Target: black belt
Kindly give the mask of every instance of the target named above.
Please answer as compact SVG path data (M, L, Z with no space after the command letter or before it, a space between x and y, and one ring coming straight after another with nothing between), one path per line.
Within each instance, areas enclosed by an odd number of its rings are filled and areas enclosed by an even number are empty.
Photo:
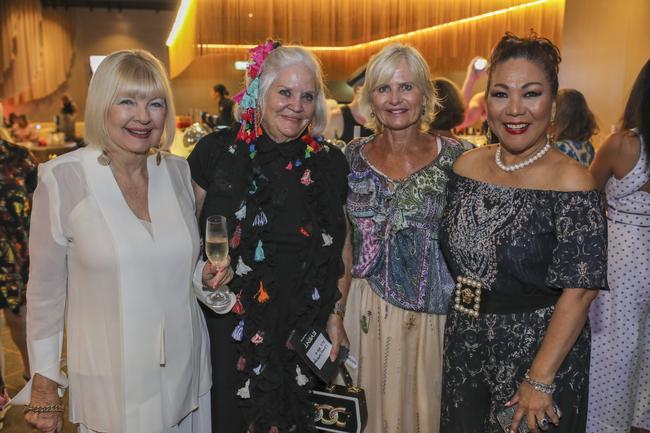
M529 312L555 305L562 292L552 293L526 294L524 293L519 296L506 293L495 292L492 290L485 290L483 284L478 280L470 277L458 276L456 281L454 302L452 308L463 314L476 318L481 314L508 314L524 312Z

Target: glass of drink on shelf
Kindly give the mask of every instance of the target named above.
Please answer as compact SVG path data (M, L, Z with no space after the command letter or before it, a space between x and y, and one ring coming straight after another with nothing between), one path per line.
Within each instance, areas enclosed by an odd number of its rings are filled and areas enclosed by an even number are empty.
M228 263L228 255L229 251L228 240L227 222L225 217L220 215L214 215L207 218L206 224L205 241L205 251L208 259L214 266L223 267ZM215 312L222 314L226 313L231 310L234 303L235 297L229 290L228 285L222 285L217 289L206 296L205 301Z

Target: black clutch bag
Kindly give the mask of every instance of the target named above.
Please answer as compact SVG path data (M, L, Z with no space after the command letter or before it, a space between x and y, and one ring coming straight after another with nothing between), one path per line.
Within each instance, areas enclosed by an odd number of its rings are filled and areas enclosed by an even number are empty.
M363 389L355 387L351 377L345 366L341 364L341 372L346 386L336 384L319 387L313 390L311 399L314 403L316 407L315 425L317 430L322 432L339 433L362 433L367 423L367 408L365 394Z

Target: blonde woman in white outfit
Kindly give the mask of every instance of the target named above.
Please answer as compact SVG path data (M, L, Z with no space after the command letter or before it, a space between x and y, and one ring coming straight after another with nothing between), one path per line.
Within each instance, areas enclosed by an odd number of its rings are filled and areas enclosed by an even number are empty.
M173 102L168 80L160 62L147 52L132 50L112 53L101 63L90 84L85 113L87 147L39 165L39 182L34 198L30 237L31 266L28 289L28 337L32 378L12 402L26 405L26 421L41 432L60 432L64 423L60 396L66 387L70 387L70 420L78 425L79 432L136 433L206 433L210 431L210 383L209 348L204 320L191 289L191 279L200 248L189 169L185 160L153 151L170 142L175 131ZM67 336L67 379L59 367L65 321Z

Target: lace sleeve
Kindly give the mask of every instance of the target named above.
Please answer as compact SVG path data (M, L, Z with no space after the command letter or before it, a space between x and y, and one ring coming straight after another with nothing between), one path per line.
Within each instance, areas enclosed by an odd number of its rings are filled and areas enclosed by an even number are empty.
M558 198L554 207L557 244L553 252L553 258L546 275L546 283L549 287L566 288L607 289L607 230L599 193L595 191L586 192L566 192L558 193Z

